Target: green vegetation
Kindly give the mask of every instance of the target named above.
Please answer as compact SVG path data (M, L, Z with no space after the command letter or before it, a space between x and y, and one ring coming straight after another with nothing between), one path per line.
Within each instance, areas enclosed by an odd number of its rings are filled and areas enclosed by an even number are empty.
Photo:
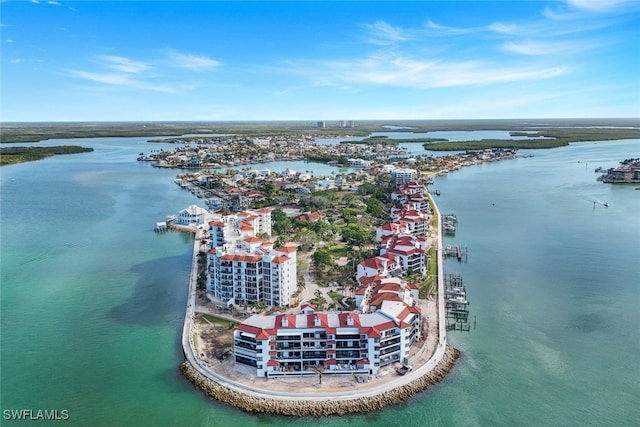
M347 135L359 135L366 136L373 130L381 130L380 126L353 129L331 128L318 129L315 122L296 121L288 122L239 122L109 122L27 123L3 123L0 129L0 142L7 143L36 142L51 139L89 138L100 137L162 137L179 136L189 134L201 134L205 136L215 134L227 134L232 135L241 134L245 136L263 136L312 134L322 137L335 137Z
M89 148L76 146L63 145L65 146L39 147L8 147L0 148L0 166L14 164L31 161L39 160L56 155L73 154L93 151L93 148Z
M423 146L425 150L438 151L453 151L474 150L498 148L533 149L540 149L553 148L567 145L574 142L600 141L626 139L635 139L640 138L640 130L636 129L606 128L566 128L564 129L550 129L540 130L530 133L517 132L516 130L510 134L514 136L520 136L525 135L533 139L510 140L498 139L487 139L471 141L442 142L426 143ZM536 139L543 137L547 139Z
M208 314L203 314L202 317L208 321L213 324L222 326L230 328L234 328L240 323L232 321L212 315Z

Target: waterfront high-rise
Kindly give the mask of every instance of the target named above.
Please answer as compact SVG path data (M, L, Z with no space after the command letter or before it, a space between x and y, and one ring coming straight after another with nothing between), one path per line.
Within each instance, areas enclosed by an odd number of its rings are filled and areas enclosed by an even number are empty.
M230 215L209 223L212 246L208 253L208 269L209 277L207 288L215 298L228 305L263 302L270 306L287 306L297 286L296 245L291 245L275 248L272 242L256 237L260 233L271 234L271 210L265 209L256 211L245 211L234 215Z

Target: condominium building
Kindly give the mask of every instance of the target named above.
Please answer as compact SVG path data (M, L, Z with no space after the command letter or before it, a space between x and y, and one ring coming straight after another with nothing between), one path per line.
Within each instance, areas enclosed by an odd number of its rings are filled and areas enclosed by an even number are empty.
M400 304L388 304L387 312L383 307L374 312L316 313L311 309L304 310L307 314L279 314L266 316L255 315L242 322L234 332L234 350L235 362L255 368L255 374L259 377L271 377L293 375L315 375L321 368L325 374L376 374L381 367L397 362L406 363L409 357L410 346L421 337L420 323L421 319L419 307Z
M399 188L404 185L415 180L415 178L417 175L417 171L414 169L408 169L402 168L400 169L396 169L391 171L390 175L391 179L391 183L395 188Z
M262 301L271 306L284 306L289 304L291 298L297 287L296 246L286 246L275 249L272 242L254 236L259 233L271 234L271 213L267 208L256 211L247 211L223 217L209 223L212 246L208 253L208 268L209 278L206 289L211 292L215 298L227 304L253 303Z

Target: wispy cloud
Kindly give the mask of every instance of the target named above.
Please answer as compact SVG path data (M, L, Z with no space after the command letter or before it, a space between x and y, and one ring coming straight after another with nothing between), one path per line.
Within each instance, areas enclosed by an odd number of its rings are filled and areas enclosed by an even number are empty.
M467 28L461 27L454 27L438 24L429 19L424 26L425 29L429 30L430 34L442 35L443 36L463 35L472 33L480 31L482 29L471 27Z
M596 42L592 43L572 41L541 41L528 40L524 41L508 41L501 46L501 49L507 52L523 55L531 56L554 55L561 53L569 53L574 54L588 49L592 49L596 47Z
M222 64L220 62L202 55L196 55L179 52L171 49L167 49L166 54L172 65L176 67L183 68L195 71L207 71L218 67Z
M372 55L364 58L352 60L318 62L314 61L290 63L288 68L280 71L295 74L301 77L315 80L326 79L336 86L351 86L358 89L368 85L421 89L485 85L508 82L541 80L554 78L566 74L570 67L561 65L550 66L536 65L507 65L478 60L456 61L441 59L428 60L411 58L406 56L380 55Z
M638 4L637 0L567 0L567 4L573 8L586 11L603 13L601 12L628 12L632 8L638 9Z
M166 71L167 66L182 68L192 71L203 71L218 67L221 63L207 57L181 53L174 50L164 50L161 57L148 61L143 61L116 55L101 55L96 57L97 62L101 69L95 70L83 70L77 69L67 71L67 75L75 78L116 88L124 88L171 93L179 93L191 90L198 86L196 83L190 82L188 76L182 76L176 75L175 71L170 73Z
M73 77L87 81L102 84L114 88L124 88L175 94L184 92L193 88L193 85L183 83L179 84L157 83L153 81L140 79L128 74L118 73L101 73L76 70L70 70L67 74Z
M126 73L133 73L137 74L149 69L150 67L147 63L140 61L135 60L120 56L110 55L104 55L99 57L105 64L109 68Z
M362 26L366 33L366 41L372 44L381 45L388 45L409 40L413 37L400 27L395 27L384 21L377 21L372 24L363 24Z
M507 24L499 22L494 22L487 27L489 30L498 33L507 34L511 34L517 31L518 30L518 26L514 24Z
M49 1L46 3L50 5L61 6L61 3L57 1Z

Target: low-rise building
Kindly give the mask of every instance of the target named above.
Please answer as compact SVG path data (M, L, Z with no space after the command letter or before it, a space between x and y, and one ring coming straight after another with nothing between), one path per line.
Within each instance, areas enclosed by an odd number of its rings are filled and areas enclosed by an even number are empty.
M376 374L381 367L397 362L407 363L411 345L421 337L420 326L421 317L419 307L388 304L387 311L382 307L374 312L315 313L310 307L305 307L306 313L294 314L254 315L240 324L234 333L234 362L254 367L257 377L271 377L293 375L315 375L320 371L326 374Z
M179 212L175 220L177 224L183 225L204 224L207 217L209 213L206 209L199 207L195 205L192 205L184 209Z

